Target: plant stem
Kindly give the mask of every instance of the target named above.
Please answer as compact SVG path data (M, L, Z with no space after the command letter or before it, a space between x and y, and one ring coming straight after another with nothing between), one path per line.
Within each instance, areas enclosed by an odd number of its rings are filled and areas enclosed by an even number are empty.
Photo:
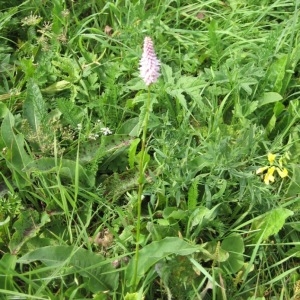
M142 195L144 186L145 176L145 170L147 165L147 161L145 161L145 157L147 153L146 148L146 140L148 123L150 112L150 106L151 102L150 95L150 88L148 88L148 97L146 105L146 111L142 127L142 133L141 146L139 166L139 177L138 184L137 207L137 213L136 236L136 240L135 259L135 263L133 281L133 289L136 290L137 286L137 273L138 269L139 251L139 246L141 226L141 213Z

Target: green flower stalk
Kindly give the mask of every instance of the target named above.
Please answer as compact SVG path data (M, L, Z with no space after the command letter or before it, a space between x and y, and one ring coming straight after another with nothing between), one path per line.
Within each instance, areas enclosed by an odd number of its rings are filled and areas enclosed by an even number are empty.
M145 105L145 111L146 111L142 125L142 131L141 146L139 166L138 196L137 197L137 218L136 239L135 262L133 281L133 289L137 289L137 277L139 254L140 233L141 227L141 209L142 195L144 186L145 178L145 172L147 165L147 160L146 153L147 155L146 144L147 130L151 107L150 90L150 84L155 83L160 75L159 71L160 69L160 63L154 51L153 42L150 37L145 37L144 41L142 57L140 61L140 76L143 80L148 88L148 95L147 102L143 105Z

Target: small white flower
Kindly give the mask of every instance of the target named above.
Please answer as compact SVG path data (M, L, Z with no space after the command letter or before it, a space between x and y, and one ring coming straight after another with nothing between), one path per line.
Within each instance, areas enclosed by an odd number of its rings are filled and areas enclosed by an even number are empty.
M107 135L112 134L112 132L108 127L104 127L100 129L100 130L103 135Z
M96 140L99 136L100 135L92 133L87 137L91 140Z
M77 128L79 131L82 130L82 124L80 122L78 125L77 123Z

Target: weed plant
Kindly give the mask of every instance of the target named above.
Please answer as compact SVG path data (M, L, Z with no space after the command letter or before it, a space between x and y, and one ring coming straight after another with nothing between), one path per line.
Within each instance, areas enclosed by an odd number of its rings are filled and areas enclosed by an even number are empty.
M134 1L2 0L0 4L0 137L0 299L229 299L261 300L266 299L300 299L299 245L300 183L300 92L300 43L299 0L202 1L174 0ZM147 35L154 41L156 55L160 61L160 76L148 92L139 72L143 40Z

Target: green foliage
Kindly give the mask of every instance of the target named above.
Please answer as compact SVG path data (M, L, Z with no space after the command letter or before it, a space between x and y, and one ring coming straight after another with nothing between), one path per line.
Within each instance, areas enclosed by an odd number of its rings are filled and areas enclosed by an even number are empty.
M283 208L277 208L259 217L253 221L251 228L251 230L258 231L253 237L253 242L257 242L260 238L263 242L264 241L272 235L276 234L281 230L285 223L286 218L293 215L293 211Z
M188 209L195 209L197 205L198 193L198 182L197 177L192 183L189 189L188 194Z
M24 167L28 164L31 159L29 155L24 148L25 144L24 137L21 133L15 133L15 119L13 115L9 112L7 112L6 116L5 116L1 125L1 136L2 144L5 148L4 154L4 158L8 167L12 173L14 180L18 187L22 188L25 186L30 184L29 178L25 172L23 171Z
M56 269L65 269L66 273L73 274L75 273L81 276L87 289L94 293L102 291L103 292L109 289L116 289L118 282L118 274L114 270L111 262L107 262L104 257L84 249L73 246L65 246L50 246L37 249L26 254L18 259L17 263L28 264L36 261L40 261L48 267L48 271L52 269L54 273Z
M0 199L0 293L3 297L37 299L292 299L298 298L299 218L300 172L299 61L299 3L285 0L271 1L171 1L104 1L11 1L3 0L0 13L0 164L1 168ZM147 92L138 72L144 36L152 37L161 66L161 77ZM133 283L136 265L138 284ZM140 136L146 125L148 134ZM276 154L274 161L267 160Z
M244 248L244 244L242 236L234 233L227 237L222 241L221 248L229 253L229 257L226 261L221 263L221 267L225 269L227 274L235 274L239 272L242 268L244 265L244 259L243 254L245 250Z
M12 225L15 231L11 238L9 245L10 250L12 254L16 255L20 250L24 243L25 243L30 239L36 236L40 229L46 223L50 221L49 217L46 213L39 217L39 212L32 210L28 210L30 211L25 211L20 214L18 220Z
M31 128L35 133L38 132L42 124L46 121L47 111L46 104L43 98L38 86L33 80L29 80L28 82L27 89L27 95L23 106L24 120L25 118L28 122Z
M146 246L140 251L139 256L138 281L139 281L144 277L146 272L154 265L161 260L166 257L173 254L184 256L189 255L202 249L199 247L191 245L179 238L169 237L157 242L153 242L149 245ZM125 279L130 286L132 284L134 261L133 259L126 269Z

